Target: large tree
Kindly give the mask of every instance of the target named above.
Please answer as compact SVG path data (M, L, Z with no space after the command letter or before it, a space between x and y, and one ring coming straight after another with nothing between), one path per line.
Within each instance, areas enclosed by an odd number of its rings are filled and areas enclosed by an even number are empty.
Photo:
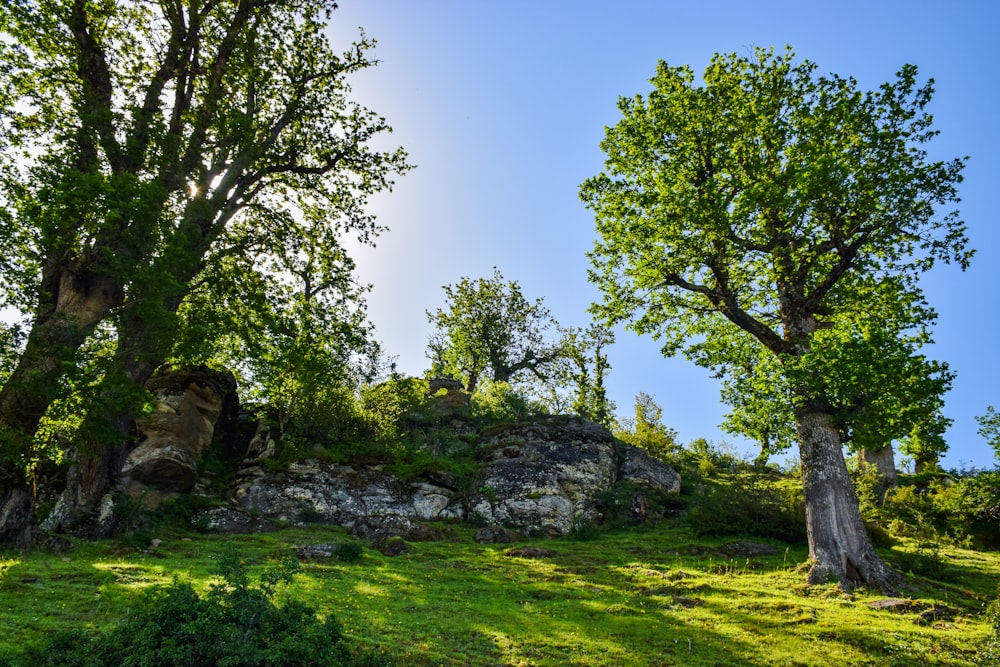
M815 63L796 60L793 53L758 49L752 56L716 55L698 85L690 68L659 64L650 94L620 100L621 121L609 129L601 146L607 155L605 172L584 182L580 195L595 214L600 237L592 253L592 278L604 292L604 301L594 308L610 322L624 321L638 333L651 333L663 341L666 355L684 350L700 363L723 368L751 343L777 358L793 410L801 459L811 560L810 583L833 578L846 587L861 584L889 590L899 578L876 554L865 530L845 463L835 410L814 361L818 334L828 326L863 318L874 286L888 280L905 292L936 261L969 262L964 227L954 211L938 212L955 202L964 160L930 161L923 145L935 136L927 110L933 83L918 84L916 67L905 65L893 80L872 91L862 91L854 79L819 75Z
M0 199L6 210L1 219L0 248L6 300L28 315L32 325L22 353L0 392L0 541L26 543L31 502L26 468L36 427L57 394L78 350L101 323L113 317L118 345L107 388L141 384L170 351L177 324L175 313L227 229L242 220L248 229L232 252L281 242L275 231L295 212L323 210L327 215L308 218L337 235L352 231L367 239L376 229L363 207L369 193L390 185L392 174L406 168L403 153L372 150L369 140L388 129L383 119L348 99L347 76L372 64L369 40L363 38L341 54L333 50L323 31L334 4L331 0L21 0L0 6L0 180ZM122 415L111 415L112 430L123 431ZM97 475L104 476L108 457L103 452Z

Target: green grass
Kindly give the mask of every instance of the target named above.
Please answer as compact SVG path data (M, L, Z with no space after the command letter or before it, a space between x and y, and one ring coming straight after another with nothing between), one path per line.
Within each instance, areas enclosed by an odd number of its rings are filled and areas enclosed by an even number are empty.
M910 575L901 594L926 606L945 605L959 612L950 620L921 626L916 614L872 610L867 604L883 596L862 590L847 595L833 586L804 586L806 548L773 542L780 555L747 559L726 559L717 549L730 539L700 539L680 524L666 523L657 528L603 533L593 541L528 541L514 546L541 545L558 553L547 559L527 559L504 555L511 545L478 545L467 528L449 527L449 540L411 544L410 553L391 558L367 548L359 562L305 562L293 586L280 589L277 600L298 599L340 619L353 643L390 649L401 665L970 665L989 632L984 606L996 595L1000 555L945 547L941 553L947 564L947 583ZM155 550L138 550L113 541L79 544L71 554L0 554L0 656L13 654L65 627L106 628L123 616L145 588L178 578L206 591L217 555L228 539L255 568L292 553L296 546L321 542L354 542L342 529L318 526L253 536L158 535L165 541ZM890 562L904 554L906 546L881 551Z

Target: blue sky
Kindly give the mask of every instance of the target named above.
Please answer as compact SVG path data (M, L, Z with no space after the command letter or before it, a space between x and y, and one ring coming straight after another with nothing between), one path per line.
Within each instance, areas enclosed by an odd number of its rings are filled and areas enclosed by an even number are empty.
M940 318L930 356L948 362L958 375L944 412L956 421L948 434L947 466L993 465L993 452L976 432L974 417L991 404L999 406L996 293L1000 280L1000 239L991 198L1000 169L997 54L993 41L1000 26L1000 2L731 2L573 1L341 0L331 28L335 41L345 45L361 27L378 42L379 65L354 78L354 96L387 118L395 130L390 141L407 149L418 168L401 178L393 192L376 197L372 209L389 229L374 249L357 251L362 280L375 284L368 306L380 340L403 372L421 376L429 364L424 353L431 330L424 311L443 306L443 285L490 275L495 265L507 278L518 280L528 298L541 297L562 325L586 326L588 305L600 296L586 280L587 254L596 238L593 219L577 197L579 184L602 169L604 157L598 146L606 127L617 122L617 98L647 92L658 59L702 71L714 52L750 53L755 46L793 47L798 56L818 63L820 71L855 77L867 89L889 80L905 62L918 65L922 77L934 77L937 91L931 110L941 135L930 147L933 158L970 157L961 189L961 211L977 254L969 271L940 265L922 283ZM718 382L683 358L664 359L656 342L622 331L610 352L609 390L621 413L628 413L638 390L653 394L664 409L664 420L686 442L698 437L741 443L717 429L725 410L718 400Z

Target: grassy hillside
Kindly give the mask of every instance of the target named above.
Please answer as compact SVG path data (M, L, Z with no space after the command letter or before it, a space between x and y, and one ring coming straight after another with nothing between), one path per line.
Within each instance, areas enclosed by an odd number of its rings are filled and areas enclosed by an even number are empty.
M278 602L297 599L339 618L352 642L387 648L402 665L971 665L990 630L984 607L996 596L1000 555L945 547L940 554L946 564L939 581L910 575L900 596L912 601L895 612L870 606L884 596L864 591L845 594L832 585L805 587L805 547L758 539L778 548L777 556L733 557L735 539L695 537L682 521L673 520L654 527L603 533L590 540L538 540L509 545L478 545L470 529L448 525L443 541L411 543L409 553L390 558L366 547L361 560L306 562L291 586L279 589ZM0 656L13 656L59 629L73 627L108 628L127 613L147 588L179 578L204 591L211 584L215 557L229 541L255 571L309 543L355 543L341 528L291 527L272 534L229 537L167 531L155 536L164 541L154 548L115 541L80 543L69 554L0 554ZM880 551L891 563L914 563L913 549L903 544ZM555 553L541 559L511 556L508 550L525 546L543 547Z

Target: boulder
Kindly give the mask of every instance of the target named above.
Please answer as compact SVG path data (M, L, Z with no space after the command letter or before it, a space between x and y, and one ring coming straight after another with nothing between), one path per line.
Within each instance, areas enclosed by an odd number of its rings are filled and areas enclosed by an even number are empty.
M154 413L137 421L137 427L142 437L137 448L130 453L121 470L124 484L137 483L159 490L182 493L191 492L198 480L198 465L212 441L216 426L220 419L235 413L237 403L235 379L231 373L215 371L202 366L182 369L168 367L156 373L146 385L156 399L156 409Z
M670 466L662 461L651 456L641 449L630 445L619 443L619 452L621 459L618 471L618 481L660 490L670 493L679 493L681 485L680 475Z
M190 520L191 525L199 530L226 533L256 533L271 532L276 530L276 526L267 520L240 509L226 506L220 506L200 510L194 513Z

